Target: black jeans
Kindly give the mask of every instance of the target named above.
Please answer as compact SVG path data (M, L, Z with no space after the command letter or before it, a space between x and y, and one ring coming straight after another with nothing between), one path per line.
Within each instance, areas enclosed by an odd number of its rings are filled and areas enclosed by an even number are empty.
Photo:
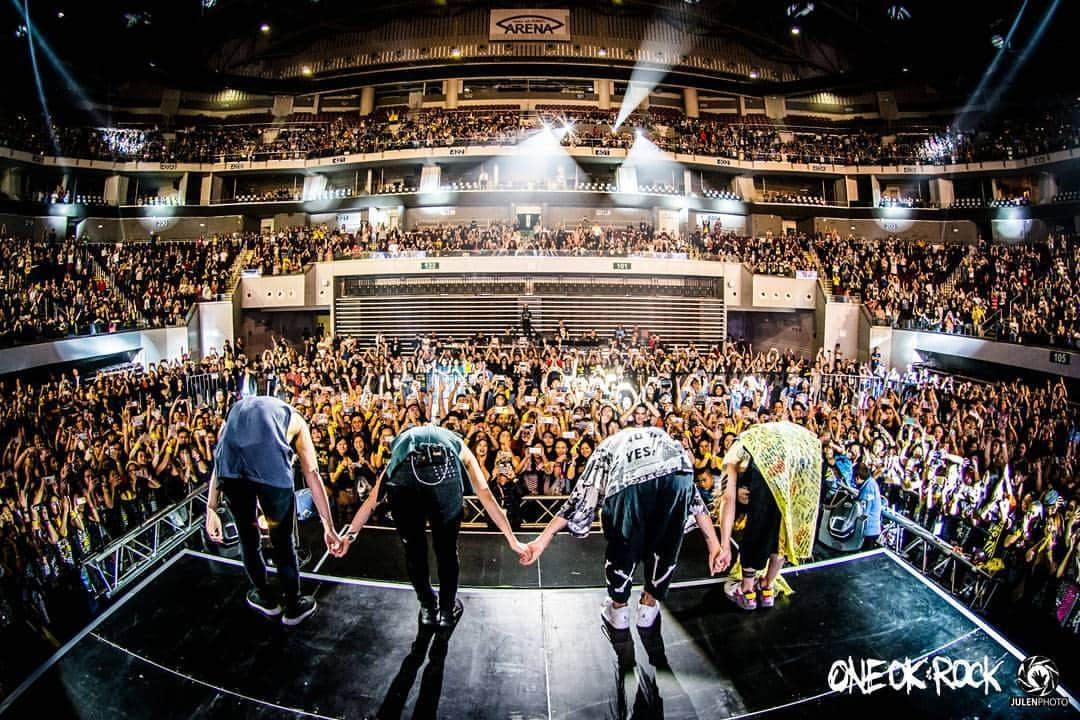
M463 513L463 486L457 457L451 457L449 462L444 465L421 467L406 459L397 466L387 485L387 496L395 524L405 548L407 574L421 604L430 605L434 598L434 591L431 585L425 524L431 523L432 547L436 559L439 583L439 605L448 610L454 606L459 581L458 536Z
M609 597L616 602L625 603L630 598L632 579L636 565L644 560L644 590L659 601L664 600L676 569L691 501L696 490L692 473L676 473L631 485L604 499L601 514L602 528L607 544L605 555L605 578Z
M257 502L267 520L272 548L272 553L286 610L294 606L299 594L299 570L294 538L296 520L295 495L291 488L281 488L237 478L221 478L220 485L236 522L244 565L251 583L262 593L269 594L266 569L261 551L261 539L257 521Z

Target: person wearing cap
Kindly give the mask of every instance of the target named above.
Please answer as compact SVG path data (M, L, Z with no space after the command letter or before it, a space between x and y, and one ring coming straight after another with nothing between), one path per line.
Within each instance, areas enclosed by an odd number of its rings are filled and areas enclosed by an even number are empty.
M730 561L730 533L719 541L710 517L694 481L694 466L686 449L663 430L655 427L623 429L600 443L592 453L572 493L536 540L529 544L529 554L521 559L524 565L535 563L556 534L567 527L575 537L587 537L599 509L606 543L604 570L608 597L600 613L604 621L617 631L629 628L631 585L635 567L643 562L645 583L638 607L637 627L651 628L659 613L659 603L665 599L676 568L684 533L696 524L705 536L711 575L724 570Z
M378 503L388 500L396 528L405 548L407 574L420 602L419 620L422 625L438 625L445 630L454 627L465 609L457 595L459 571L458 552L458 536L463 513L464 497L461 467L465 469L473 491L483 506L488 517L503 534L512 550L523 557L528 550L514 535L505 512L496 501L475 455L457 434L438 426L426 424L409 427L394 438L386 468L350 523L340 544L330 552L336 557L342 558L370 518ZM431 527L432 547L436 558L439 581L438 596L431 586L428 562L428 544L425 531L427 524Z

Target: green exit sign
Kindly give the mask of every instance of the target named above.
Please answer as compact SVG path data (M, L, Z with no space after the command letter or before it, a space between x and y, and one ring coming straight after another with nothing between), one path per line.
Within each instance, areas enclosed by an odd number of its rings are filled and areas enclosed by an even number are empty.
M419 265L421 270L438 270L440 266L440 262L423 262Z
M631 270L631 262L613 262L613 270Z

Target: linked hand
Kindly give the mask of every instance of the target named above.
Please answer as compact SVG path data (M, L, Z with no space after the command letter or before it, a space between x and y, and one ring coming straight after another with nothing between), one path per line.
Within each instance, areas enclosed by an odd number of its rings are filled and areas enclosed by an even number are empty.
M347 554L348 551L351 546L351 540L343 537L335 548L330 548L329 551L332 556L336 558L340 558Z
M329 552L334 555L344 541L333 528L324 528L324 541Z
M519 561L521 565L526 566L534 564L537 561L544 550L544 546L538 540L534 540L526 546L526 553L521 556Z
M530 551L529 546L526 545L515 539L510 544L511 549L523 559L529 555Z
M731 555L730 544L722 546L718 546L709 552L709 567L711 575L716 575L722 572L728 568L731 562Z

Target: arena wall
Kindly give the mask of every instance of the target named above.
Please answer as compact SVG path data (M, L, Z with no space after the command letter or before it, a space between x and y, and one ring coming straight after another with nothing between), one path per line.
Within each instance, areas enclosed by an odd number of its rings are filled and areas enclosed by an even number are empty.
M870 239L881 239L889 237L896 237L905 240L939 243L950 242L975 243L979 238L979 231L977 225L969 220L938 221L924 220L912 220L901 217L869 219L852 219L821 217L815 217L811 223L802 223L799 229L814 233L839 232L842 236L853 235Z

